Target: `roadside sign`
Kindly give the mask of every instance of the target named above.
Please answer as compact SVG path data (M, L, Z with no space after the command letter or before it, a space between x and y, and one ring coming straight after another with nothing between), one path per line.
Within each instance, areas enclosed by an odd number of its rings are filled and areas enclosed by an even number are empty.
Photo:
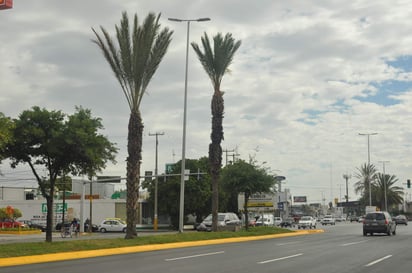
M67 212L67 203L64 203L64 207L63 207L63 203L54 203L54 211L57 213L63 213L63 208L64 210L64 212ZM42 203L42 213L47 213L47 203Z

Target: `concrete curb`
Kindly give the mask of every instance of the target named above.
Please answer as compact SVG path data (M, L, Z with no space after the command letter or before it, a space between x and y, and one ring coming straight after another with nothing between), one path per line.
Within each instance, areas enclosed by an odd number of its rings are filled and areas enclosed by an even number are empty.
M182 242L162 244L157 244L138 246L134 246L117 248L103 249L83 251L59 253L39 255L25 256L6 258L0 258L0 267L13 266L27 264L31 264L68 260L81 259L102 256L118 255L123 254L143 252L154 251L175 248L179 248L209 245L242 242L254 240L260 240L298 236L320 233L325 231L320 229L318 230L305 230L272 235L254 236L207 240L186 242Z

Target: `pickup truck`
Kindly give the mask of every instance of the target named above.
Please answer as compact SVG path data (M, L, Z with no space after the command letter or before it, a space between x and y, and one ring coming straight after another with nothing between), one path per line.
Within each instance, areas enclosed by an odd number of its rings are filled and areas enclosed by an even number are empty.
M335 225L335 219L333 215L325 215L321 221L321 224L324 225Z
M303 229L310 228L308 229L316 228L316 219L311 216L302 216L299 221L298 224L298 229Z

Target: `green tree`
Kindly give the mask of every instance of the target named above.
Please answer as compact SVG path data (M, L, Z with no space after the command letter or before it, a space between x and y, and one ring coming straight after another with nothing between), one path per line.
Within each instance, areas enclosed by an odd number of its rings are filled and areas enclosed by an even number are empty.
M11 161L11 167L15 167L20 164L28 164L38 182L41 193L46 199L47 207L47 221L46 242L52 242L52 227L54 198L57 178L69 172L75 175L92 174L102 170L109 160L114 162L114 155L117 151L113 144L109 141L97 131L103 128L100 118L91 118L91 111L76 107L76 113L68 116L59 111L49 111L36 106L29 110L23 111L18 118L14 120L13 137L14 141L6 147L6 155ZM45 169L48 176L41 176Z
M185 180L185 192L184 215L188 215L191 214L196 216L196 221L200 223L204 216L208 215L210 212L211 199L210 176L205 172L208 168L208 158L204 157L198 160L194 159L186 159L185 168L190 170L191 174L186 182ZM158 183L158 210L160 215L167 215L171 217L172 225L177 228L179 225L179 214L180 206L179 202L180 198L180 176L164 176L160 175ZM154 180L142 182L142 186L149 191L150 195L148 200L149 206L154 207ZM174 174L180 174L181 166L179 161L173 167L169 175ZM187 219L183 220L186 224Z
M255 165L251 163L248 163L243 160L238 160L234 164L226 166L222 171L221 180L223 184L223 190L232 192L237 195L243 193L245 202L243 210L245 215L245 224L246 230L248 227L248 201L251 195L257 193L268 193L273 191L273 186L275 185L276 181L272 175L268 174L266 169Z
M0 112L0 164L3 157L4 159L4 154L6 145L12 141L12 132L13 124L12 120L8 117L4 116L4 114Z
M212 82L213 88L213 94L211 104L212 123L211 134L211 143L209 146L209 151L210 173L212 181L212 230L217 232L217 220L219 204L219 180L222 158L222 153L221 142L224 138L223 129L224 102L223 95L224 93L221 89L221 84L223 77L228 70L229 66L232 62L235 53L241 45L241 41L236 41L229 32L224 36L220 33L213 37L213 49L208 36L205 32L201 39L203 51L196 42L192 42L191 44L199 59L205 71Z
M372 186L372 191L374 194L374 200L375 204L378 204L381 210L385 210L385 191L386 193L386 201L388 206L388 210L396 205L403 203L403 188L395 185L398 181L397 177L394 175L379 173L376 176L375 182Z
M107 31L103 27L99 27L104 36L100 36L93 27L92 29L97 39L92 41L99 46L119 83L128 103L130 110L128 129L128 136L127 179L126 183L127 191L126 211L127 219L127 230L125 238L130 239L134 238L138 235L136 231L138 200L140 168L142 157L141 153L142 149L143 127L143 123L140 110L140 106L143 96L147 91L147 87L165 54L170 43L173 32L166 28L160 29L159 19L160 15L149 13L141 25L138 24L138 18L135 13L132 30L129 29L129 20L126 12L123 12L120 27L116 25L117 46L114 42Z
M366 163L359 168L357 168L357 173L355 173L355 178L359 179L358 180L354 185L355 193L360 194L361 194L361 196L360 200L366 203L363 204L365 205L369 205L369 185L373 184L376 178L377 172L376 167L372 164L366 164ZM371 190L372 192L372 187Z

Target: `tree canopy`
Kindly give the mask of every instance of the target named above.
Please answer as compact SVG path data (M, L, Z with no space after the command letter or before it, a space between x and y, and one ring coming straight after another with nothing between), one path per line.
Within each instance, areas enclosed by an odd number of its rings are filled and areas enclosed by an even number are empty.
M246 217L245 222L248 223L248 201L250 196L255 193L263 193L272 192L276 181L273 175L268 174L266 169L257 166L251 163L247 163L246 161L242 160L237 160L234 164L226 166L222 171L222 175L221 176L223 188L225 192L230 192L237 196L242 193L244 194L245 200L244 208L245 216ZM248 225L246 224L246 229Z
M38 183L41 192L47 202L47 222L46 241L52 242L51 229L53 214L53 201L57 178L66 174L93 176L104 169L108 161L115 162L115 156L117 149L108 139L99 133L103 127L100 119L91 117L91 111L80 107L76 107L76 112L71 115L64 114L60 111L51 111L35 106L31 109L23 111L17 119L13 120L14 126L12 130L12 141L5 146L3 156L10 159L11 167L15 168L18 164L28 164Z

